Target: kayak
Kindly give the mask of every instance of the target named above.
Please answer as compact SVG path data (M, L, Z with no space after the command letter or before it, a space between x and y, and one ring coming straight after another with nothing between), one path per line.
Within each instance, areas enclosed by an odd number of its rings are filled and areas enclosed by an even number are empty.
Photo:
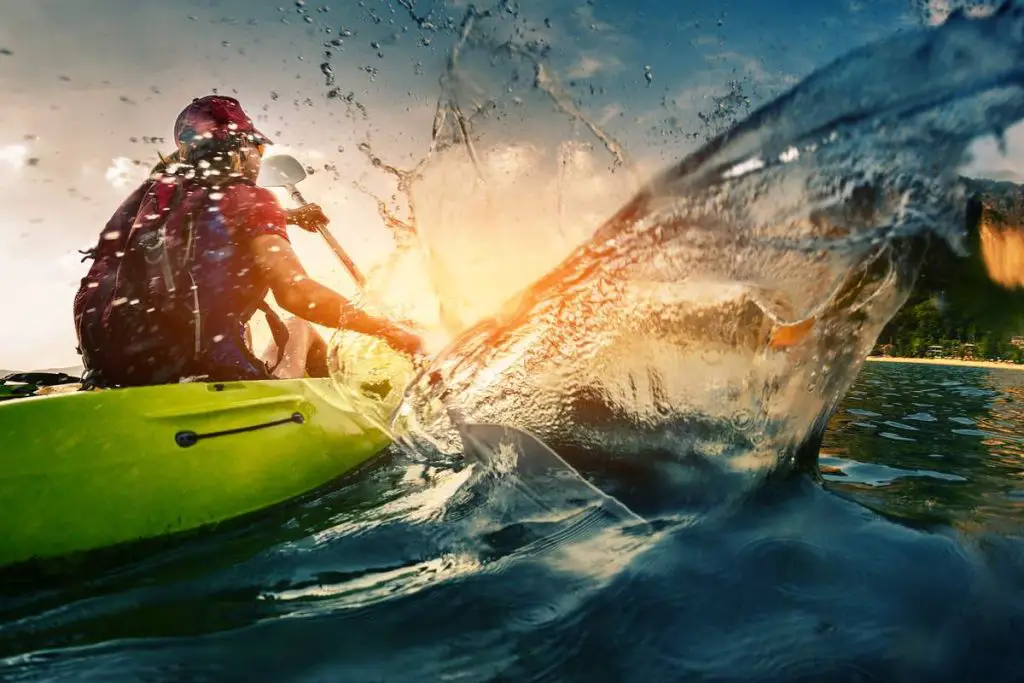
M191 383L91 391L74 391L0 401L0 429L5 445L0 461L0 566L68 555L200 528L273 506L316 489L368 462L391 443L377 424L343 402L328 378L216 383Z

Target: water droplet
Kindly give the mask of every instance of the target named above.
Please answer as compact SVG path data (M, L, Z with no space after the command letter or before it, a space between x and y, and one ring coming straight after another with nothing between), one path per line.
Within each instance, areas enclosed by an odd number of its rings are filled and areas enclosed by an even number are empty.
M335 75L332 67L330 62L323 62L320 66L321 71L324 75L326 79L326 83L327 87L333 86L335 81Z

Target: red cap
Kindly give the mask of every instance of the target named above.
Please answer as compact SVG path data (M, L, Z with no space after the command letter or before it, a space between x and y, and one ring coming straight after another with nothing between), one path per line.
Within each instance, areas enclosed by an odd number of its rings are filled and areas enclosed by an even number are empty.
M188 143L195 144L210 138L222 140L232 135L248 135L257 142L263 144L271 144L270 140L255 128L252 121L235 98L217 95L211 95L200 98L196 98L179 114L174 127L174 136L176 144Z

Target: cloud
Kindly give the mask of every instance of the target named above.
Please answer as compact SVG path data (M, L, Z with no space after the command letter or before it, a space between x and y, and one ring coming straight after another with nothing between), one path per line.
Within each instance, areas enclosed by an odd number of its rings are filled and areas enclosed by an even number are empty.
M965 166L959 170L966 175L972 177L985 177L989 178L1019 176L1020 169L1024 168L1024 123L1018 123L1007 130L1005 134L1005 154L994 137L988 136L975 140L968 152L969 159Z
M616 102L605 106L601 111L597 117L597 123L601 126L606 126L616 118L622 116L626 111L624 107L621 103Z
M324 152L314 149L304 148L300 148L286 144L278 143L279 144L267 145L265 156L280 155L291 155L301 160L305 158L319 160L328 157Z
M710 34L701 34L691 39L690 44L696 47L712 45L720 45L724 42L721 36Z
M952 0L927 0L923 8L924 20L928 25L935 26L943 24L956 9L963 9L968 16L975 17L983 17L991 14L998 8L993 4L974 1Z
M142 166L127 157L121 157L113 158L110 166L106 169L104 177L111 186L117 189L122 189L130 186L134 186L145 178L149 171L148 167Z
M582 28L589 31L600 32L610 31L613 28L611 24L598 20L596 17L593 6L588 4L583 4L574 9L574 14Z
M587 55L583 55L577 64L571 68L567 75L569 78L580 79L590 78L599 72L618 71L622 69L622 62L616 57L597 58Z
M795 84L799 80L795 75L777 71L770 71L761 59L733 51L722 51L708 54L704 57L710 61L716 61L726 65L730 65L742 72L754 82L759 85L772 88L787 87Z
M19 169L25 166L27 162L29 149L25 144L11 144L0 147L0 164L9 168L15 169Z

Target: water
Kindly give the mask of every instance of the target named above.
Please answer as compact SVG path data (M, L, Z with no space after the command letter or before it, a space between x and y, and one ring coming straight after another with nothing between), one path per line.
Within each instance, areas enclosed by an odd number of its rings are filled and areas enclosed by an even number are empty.
M698 151L654 177L553 268L486 319L464 331L414 381L392 427L406 449L432 461L461 453L460 422L498 422L529 429L559 450L580 452L600 469L611 459L663 479L666 508L693 506L695 497L742 496L773 473L807 465L817 436L886 323L903 302L929 249L961 247L965 202L957 173L973 140L1002 130L1024 116L1024 75L1013 65L1021 53L1021 12L1009 6L988 20L956 19L935 30L898 35L855 52L823 68ZM466 145L445 148L476 168L487 129L477 137L464 134ZM534 89L551 92L530 50L517 47L506 51L535 68ZM446 91L460 92L456 70ZM625 163L616 145L608 145L617 162ZM462 34L473 36L470 15Z
M831 489L894 517L950 527L968 532L979 530L1016 532L1019 528L1024 483L1021 479L1024 450L1024 407L1021 402L1024 377L1008 371L989 371L972 368L941 368L886 364L868 366L844 401L844 407L833 419L818 462Z
M862 365L880 330L902 302L928 249L959 244L964 201L955 181L969 143L1024 118L1021 12L1009 8L989 19L964 21L874 44L829 66L648 183L637 186L573 247L549 252L547 274L483 323L467 328L413 383L391 425L401 442L389 459L329 492L108 567L61 580L5 578L0 610L0 672L6 680L164 680L373 681L429 680L1012 681L1024 668L1016 637L1024 623L1018 477L1021 378L1016 372ZM509 140L486 137L490 110L506 130L513 108L477 104L453 52L434 133L458 124L417 170L394 171L413 200L411 223L440 299L447 290L431 233L451 207L427 202L452 168L493 179ZM542 57L523 42L479 27L471 12L460 27L462 58L476 49L531 73L511 95L544 97L575 122L584 123L544 73ZM503 443L474 423L491 420L531 429L556 449L563 460L535 442ZM448 300L439 323L458 332L474 317L463 302ZM630 165L615 141L589 127L616 170ZM558 220L540 210L538 221L556 227Z
M0 678L6 681L309 681L536 680L907 681L1018 680L1024 661L1016 639L1024 620L1020 496L1023 372L925 367L868 363L834 418L823 442L824 487L804 477L776 482L738 505L705 514L663 518L651 526L618 522L614 515L586 500L551 499L541 508L529 496L493 481L480 496L459 485L471 471L425 470L400 454L327 494L265 514L259 518L59 583L20 585L6 581L0 605ZM908 435L914 441L888 440L883 431Z

